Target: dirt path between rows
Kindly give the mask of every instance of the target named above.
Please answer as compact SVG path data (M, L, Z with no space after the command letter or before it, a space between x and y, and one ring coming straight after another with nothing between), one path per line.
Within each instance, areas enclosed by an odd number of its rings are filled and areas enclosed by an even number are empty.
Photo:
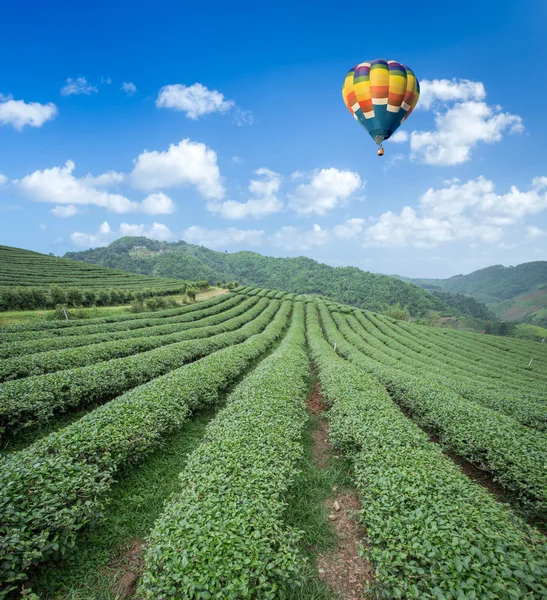
M319 577L343 600L361 600L365 585L373 581L373 566L359 555L359 548L365 533L358 523L358 514L360 504L356 490L352 488L340 490L335 486L331 497L326 500L324 505L329 514L329 520L338 540L337 547L329 552L317 554L317 564ZM325 409L321 393L320 384L317 380L307 400L307 406L311 413L321 418L319 426L313 433L313 453L316 464L322 469L329 468L331 461L338 458L328 441L328 423L323 414Z
M134 600L139 600L135 594L138 583L144 569L144 545L143 540L133 540L122 554L118 556L111 561L110 568L116 570L116 581L112 590L118 600L131 598Z

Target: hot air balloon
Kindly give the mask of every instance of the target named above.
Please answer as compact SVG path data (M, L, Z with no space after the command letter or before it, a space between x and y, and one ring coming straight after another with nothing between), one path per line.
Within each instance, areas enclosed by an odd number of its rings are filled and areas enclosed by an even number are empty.
M410 68L398 62L378 59L369 62L364 62L352 68L346 76L342 90L343 99L350 112L360 123L379 146L378 155L382 156L384 152L382 142L390 137L412 112L418 101L419 95L419 82Z

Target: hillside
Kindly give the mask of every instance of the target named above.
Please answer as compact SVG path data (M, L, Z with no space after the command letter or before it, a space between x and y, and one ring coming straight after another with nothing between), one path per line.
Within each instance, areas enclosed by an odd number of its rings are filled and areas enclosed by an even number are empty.
M539 289L496 304L491 305L492 311L502 319L506 321L515 322L520 322L522 321L547 328L547 284Z
M467 314L480 318L488 318L488 310L478 302L452 303L448 296L442 299L419 287L388 276L363 271L355 267L333 267L305 257L289 258L268 257L252 252L222 253L181 241L173 243L160 242L141 237L124 237L106 247L68 253L64 257L142 274L185 278L190 279L207 278L210 282L236 280L243 284L283 290L291 293L324 295L337 301L372 310L381 310L390 305L399 304L407 307L413 315L423 315L429 310L437 310L447 314Z
M128 289L135 290L148 288L168 290L181 288L180 279L145 276L116 269L112 269L42 254L27 250L4 246L0 246L0 287L26 286L39 287L47 287L54 284L64 287L91 288L98 289Z
M42 322L0 328L0 597L59 598L226 598L330 600L336 597L342 568L353 578L356 597L397 598L456 598L450 591L465 589L468 598L544 598L547 564L546 536L529 525L544 527L547 511L546 431L547 345L418 325L318 298L251 287L238 287L233 291L207 300L154 313L128 314L82 321ZM366 542L366 562L359 554L360 543ZM342 553L335 550L338 539L346 545ZM470 547L480 559L470 561Z
M506 267L502 265L497 265L478 270L466 275L457 275L447 279L416 279L401 277L402 280L416 284L425 289L465 294L489 305L511 299L534 291L547 284L547 261L535 261L511 267Z

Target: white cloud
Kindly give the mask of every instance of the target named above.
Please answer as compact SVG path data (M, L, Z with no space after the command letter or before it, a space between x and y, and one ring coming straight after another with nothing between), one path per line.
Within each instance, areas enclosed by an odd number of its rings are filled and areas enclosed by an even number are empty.
M219 214L223 218L232 220L244 218L257 218L276 213L283 209L283 202L279 199L278 194L281 184L281 179L280 175L266 168L260 168L254 172L262 178L258 180L251 180L249 187L251 198L245 202L227 201L221 203L210 202L207 206L209 211Z
M323 215L333 208L345 205L352 194L363 186L360 177L357 173L345 170L339 170L335 168L329 168L315 171L308 176L296 171L291 178L296 179L306 178L308 181L299 185L293 194L289 195L290 201L289 206L298 213L302 215L309 215L314 214Z
M529 191L521 191L513 185L506 194L496 194L493 182L481 177L462 183L453 180L447 187L438 189L430 188L420 198L419 212L408 206L404 207L400 213L388 212L381 215L376 223L364 231L365 244L372 246L400 246L433 247L441 243L459 241L491 243L499 242L504 233L503 227L517 223L526 217L547 210L547 177L538 177L533 179ZM529 238L539 237L541 230L536 227L528 227L527 231ZM498 247L507 249L509 245L505 244Z
M111 229L109 223L105 221L100 226L98 231L94 234L90 234L79 232L75 232L71 234L71 240L76 245L84 247L94 247L108 244L115 239L126 236L145 236L152 239L161 240L167 240L172 238L173 234L166 225L155 222L151 225L122 223L117 231Z
M330 241L331 235L329 231L322 228L316 223L311 230L305 231L300 230L292 226L285 226L269 237L269 240L272 245L283 249L290 252L304 250L308 250L314 247L322 246Z
M86 182L86 178L76 178L73 174L75 167L74 161L68 160L63 167L53 167L42 171L38 170L14 182L19 190L26 196L36 201L62 204L85 205L89 204L96 205L117 213L125 213L139 210L138 203L132 201L120 194L114 194L97 188Z
M507 244L503 242L500 242L497 247L503 250L511 250L517 248L517 244Z
M406 131L402 130L394 133L389 139L389 141L396 143L405 143L408 141L409 137L408 133Z
M440 242L452 241L452 229L449 223L444 223L437 219L429 218L420 218L411 207L405 206L399 215L389 211L381 215L378 222L366 230L365 236L366 244L372 246L403 246L412 245L420 247L434 245Z
M471 150L480 142L491 143L501 141L503 132L520 133L523 129L521 117L508 113L501 112L500 107L492 107L483 102L469 101L457 104L443 113L437 113L435 118L436 130L423 132L413 131L411 135L411 157L415 160L432 165L453 165L463 163L471 159Z
M198 226L192 226L185 230L182 235L184 240L190 243L201 245L211 248L222 248L234 244L241 244L251 246L256 246L261 243L264 234L264 230L244 230L230 227L226 229L208 229Z
M526 228L526 233L528 238L532 239L536 239L541 237L547 235L547 231L541 229L541 228L534 226L530 226Z
M8 181L8 177L5 175L1 173L0 174L0 186L1 186L5 185Z
M333 232L335 236L341 239L350 239L354 238L361 233L364 229L365 219L359 218L353 218L348 220L344 224L338 225L333 227Z
M37 102L31 102L27 103L22 100L14 100L10 97L5 97L0 94L0 124L5 125L11 125L16 129L20 131L25 126L40 127L46 122L53 119L57 116L58 112L56 105L52 103L45 104L41 104Z
M92 176L91 174L87 174L84 179L86 184L95 187L107 188L110 187L115 186L123 182L125 178L125 174L119 172L113 171L106 172L98 176Z
M76 215L82 212L82 209L77 206L73 204L69 204L65 205L58 205L53 208L49 212L55 216L61 218L68 218Z
M420 98L416 107L428 110L437 102L443 103L452 102L463 102L471 100L480 101L487 97L483 82L476 82L465 79L459 80L455 78L451 80L446 79L424 80L420 82Z
M154 222L151 226L140 224L139 225L135 224L121 223L119 230L120 236L144 236L152 239L161 240L166 240L171 239L173 235L169 228L165 225L160 223Z
M207 198L220 199L224 196L224 189L221 180L216 153L204 144L193 142L187 138L176 145L171 143L168 150L163 152L145 150L134 162L134 167L129 179L135 187L146 191L187 185L194 185L202 196Z
M120 89L128 96L132 96L136 93L137 89L134 83L130 82L123 82L121 87Z
M161 88L156 103L156 107L169 108L185 113L188 118L195 120L204 115L217 112L224 113L236 106L234 102L230 100L226 100L223 94L215 90L210 90L200 83L196 83L190 86L179 84L168 85Z
M235 107L234 112L233 120L232 121L235 125L239 126L248 125L253 125L256 121L254 115L251 111L240 109L239 107Z
M79 77L75 79L69 78L66 80L66 84L61 90L61 95L65 96L72 95L89 95L92 93L97 93L98 91L97 87L90 84L85 77Z
M244 162L243 161L239 156L233 156L232 158L232 162L236 164L240 164Z
M172 214L175 210L175 204L168 196L161 192L157 192L149 195L141 202L141 211L151 215L162 214Z
M15 186L22 194L35 201L52 203L58 205L52 212L57 216L71 216L72 209L60 210L59 205L95 205L116 213L143 212L149 214L169 214L173 212L174 206L171 200L162 193L153 194L144 199L142 203L132 201L122 194L108 192L100 187L117 182L120 178L118 173L112 171L96 177L90 175L80 178L75 177L73 173L75 166L74 161L68 160L63 167L53 167L42 171L38 170L14 182Z
M449 217L461 215L466 213L487 224L499 226L514 224L528 215L536 214L547 209L547 177L538 177L533 179L529 191L521 192L516 186L512 186L506 194L496 194L494 183L482 177L461 184L454 183L448 187L436 190L432 188L428 189L420 200L422 207L430 214L437 217Z

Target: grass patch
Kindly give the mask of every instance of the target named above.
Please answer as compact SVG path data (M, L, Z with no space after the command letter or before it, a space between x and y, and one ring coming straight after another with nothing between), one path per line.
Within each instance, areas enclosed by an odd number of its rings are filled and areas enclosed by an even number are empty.
M303 531L303 537L300 544L302 553L308 558L309 563L304 587L292 595L292 600L331 600L336 597L323 581L317 576L316 555L336 548L337 538L328 519L328 512L324 505L326 500L351 484L349 462L342 458L338 459L333 458L326 468L319 467L315 460L313 448L313 433L320 428L321 416L310 415L303 434L304 456L301 466L301 473L287 498L288 507L285 516L287 526ZM336 485L338 492L332 490Z
M18 324L25 324L47 320L54 314L54 310L48 310L40 309L38 310L16 310L0 312L0 326L4 326ZM131 303L124 305L100 307L79 308L70 310L78 310L81 318L96 318L116 316L131 314ZM229 291L222 288L213 287L198 293L196 297L197 302L201 301L227 293ZM192 303L185 294L167 296L166 298L173 298L182 305L190 304Z
M110 494L110 500L101 523L83 533L75 547L67 558L58 562L44 565L33 577L27 586L43 600L115 600L116 594L113 590L124 561L122 556L136 541L144 539L161 513L166 500L179 486L178 476L185 466L188 456L201 441L208 423L216 411L208 411L190 420L179 430L166 437L162 445L146 458L123 472Z

